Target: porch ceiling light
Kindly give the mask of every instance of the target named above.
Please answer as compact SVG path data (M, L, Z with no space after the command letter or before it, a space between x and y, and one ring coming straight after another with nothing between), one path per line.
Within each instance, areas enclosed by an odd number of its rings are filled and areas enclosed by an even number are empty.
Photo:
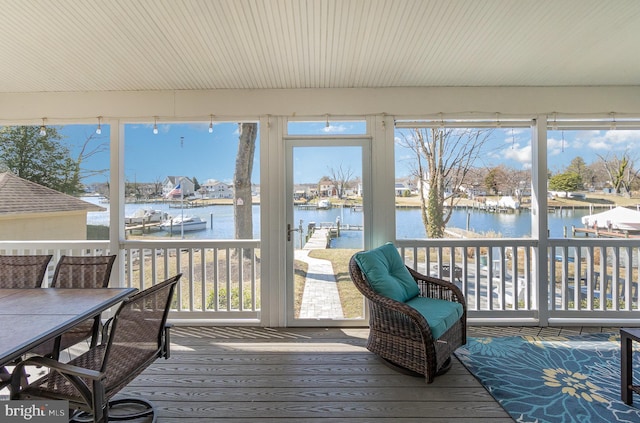
M39 135L44 137L45 136L47 135L45 123L46 119L44 118L42 118L42 124L40 128Z
M210 115L210 121L209 130L208 128L209 133L213 133L213 115Z
M158 134L157 121L158 120L157 116L155 117L154 118L154 123L153 130L153 134Z
M326 118L326 123L325 127L328 128L330 127L329 119L329 115L327 113Z
M97 133L95 134L101 135L102 132L101 127L101 116L99 116L98 119L98 124L95 132Z

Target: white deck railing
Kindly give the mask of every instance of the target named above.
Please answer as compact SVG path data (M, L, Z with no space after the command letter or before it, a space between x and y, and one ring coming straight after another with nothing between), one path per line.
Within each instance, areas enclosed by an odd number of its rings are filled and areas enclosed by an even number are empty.
M171 318L206 319L257 319L260 308L260 259L259 255L260 241L254 240L205 241L179 240L181 241L126 241L124 250L126 286L143 289L167 278L171 275L179 272L184 273L176 290L177 302Z
M260 276L259 253L260 242L255 240L211 241L126 241L119 255L118 268L112 272L112 285L145 289L177 273L184 273L176 290L176 298L172 313L172 319L243 320L257 320L260 307ZM53 254L43 286L48 286L53 276L53 271L61 255L98 255L111 254L108 241L11 241L0 244L0 254Z
M470 318L489 321L526 322L586 323L590 321L621 323L626 320L637 319L638 305L638 269L640 245L636 239L571 238L567 239L549 239L546 257L541 261L547 264L545 286L539 284L541 274L536 263L538 241L528 239L442 239L425 241L405 240L396 243L407 265L427 274L455 281L462 290L467 301Z
M537 259L538 241L529 239L470 239L402 240L396 243L406 264L426 274L454 280L463 291L467 300L470 319L489 323L532 324L561 324L618 323L637 318L639 309L638 292L640 243L634 239L571 238L547 240L548 248L544 260ZM183 273L172 318L209 320L260 321L260 240L203 241L171 240L167 241L125 241L119 252L119 269L113 269L117 285L144 289L178 272ZM60 255L98 255L110 253L108 241L17 241L0 243L0 254L53 254L46 281L50 280ZM543 273L537 268L537 261L548 265ZM539 282L542 273L547 275L542 287Z

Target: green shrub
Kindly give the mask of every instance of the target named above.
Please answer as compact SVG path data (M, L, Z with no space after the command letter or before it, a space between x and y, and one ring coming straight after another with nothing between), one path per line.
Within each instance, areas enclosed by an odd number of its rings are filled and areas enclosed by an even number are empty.
M217 303L219 309L227 310L227 288L223 287L218 289L218 298ZM230 310L240 310L239 295L239 288L236 287L231 289ZM252 309L252 299L251 292L248 288L243 291L243 309ZM206 304L207 309L215 309L215 301L214 292L210 292ZM256 301L256 308L260 309L259 298Z

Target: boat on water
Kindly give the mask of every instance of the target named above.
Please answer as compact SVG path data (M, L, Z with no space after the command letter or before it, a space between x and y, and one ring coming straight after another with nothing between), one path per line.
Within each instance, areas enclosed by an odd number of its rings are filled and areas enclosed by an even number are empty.
M626 231L636 233L640 232L640 212L619 206L607 211L582 217L582 222L586 227L595 229L595 228Z
M180 217L177 217L166 221L160 225L160 228L164 230L169 231L172 233L178 233L191 231L206 230L206 221L197 216L184 216L184 218Z
M137 210L130 216L125 216L125 224L129 225L147 223L157 223L162 222L168 219L168 214L160 210L150 209L146 208L142 208Z
M327 199L323 199L325 200L320 200L317 205L317 209L329 209L331 208L331 204L329 200Z

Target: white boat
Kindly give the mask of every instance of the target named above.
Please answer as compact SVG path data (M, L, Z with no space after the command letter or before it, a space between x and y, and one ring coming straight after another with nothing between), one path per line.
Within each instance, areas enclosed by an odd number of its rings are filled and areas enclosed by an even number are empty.
M582 223L587 227L591 228L612 229L617 230L639 232L640 230L640 212L619 206L607 211L582 217Z
M329 209L331 208L331 204L329 200L325 199L324 200L320 200L317 205L317 209Z
M137 210L131 215L125 217L125 224L157 223L166 220L168 217L166 213L160 210L148 209L141 208Z
M206 230L206 221L197 216L185 216L184 218L178 217L169 220L164 222L159 226L164 230L169 231L172 233L178 233L191 231Z

